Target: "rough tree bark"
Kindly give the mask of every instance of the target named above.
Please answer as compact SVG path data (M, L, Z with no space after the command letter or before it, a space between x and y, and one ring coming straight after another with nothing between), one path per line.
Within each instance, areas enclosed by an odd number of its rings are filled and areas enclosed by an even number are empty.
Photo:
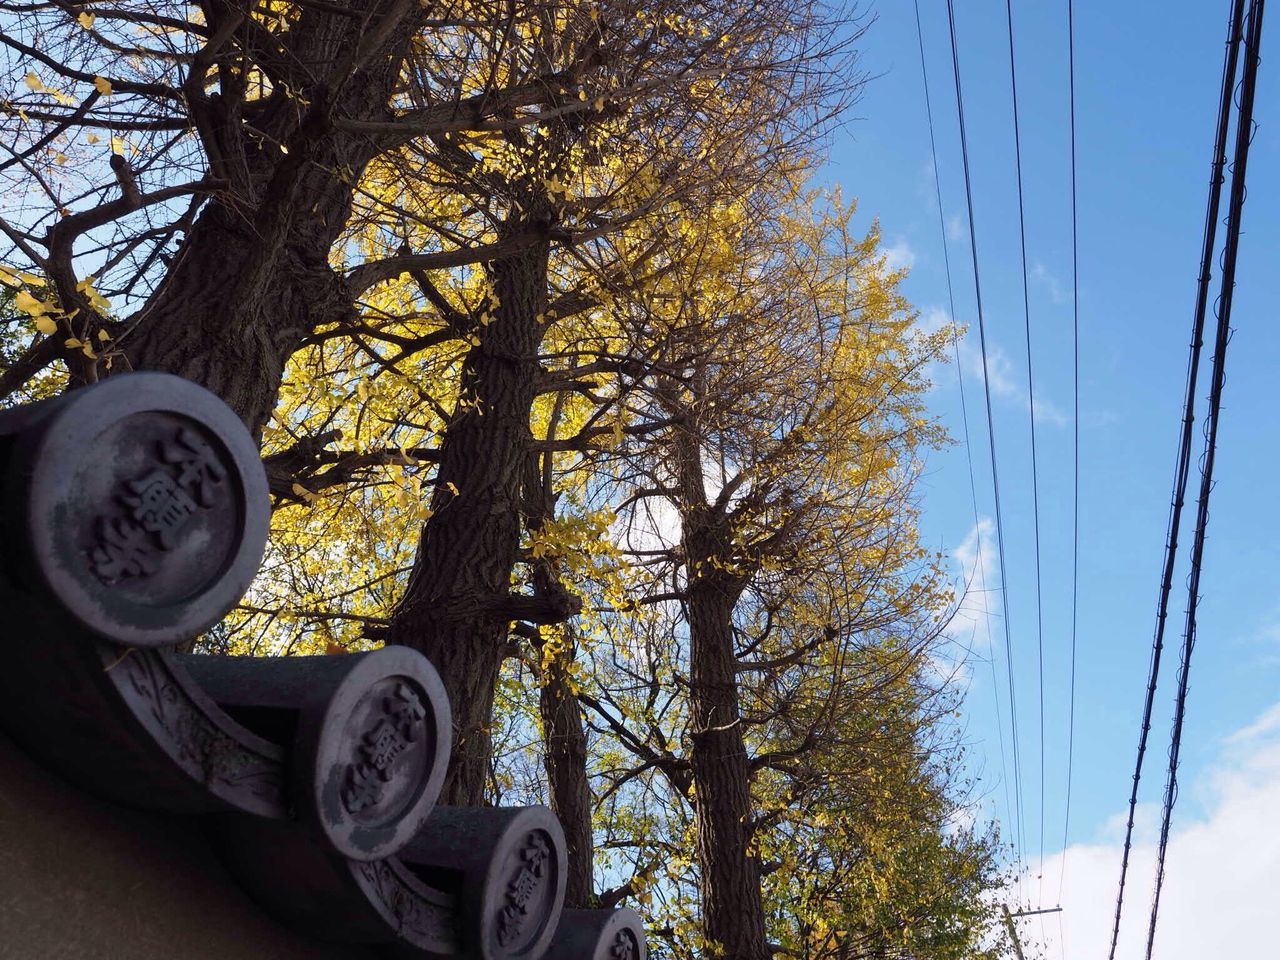
M690 695L692 722L690 757L696 802L697 855L704 929L706 938L723 946L722 960L769 960L771 955L766 936L758 859L750 853L752 813L749 762L742 735L731 618L741 586L730 578L712 575L692 579L686 594L690 650ZM705 550L702 542L708 531L686 521L685 545L691 562L724 554Z
M689 634L690 759L695 799L696 849L704 937L719 945L721 960L771 960L762 896L759 860L750 852L753 812L750 794L750 767L742 732L732 621L733 610L748 582L745 576L727 571L717 562L733 555L732 523L727 504L707 502L702 451L691 415L688 427L676 429L673 446L682 530L682 549L689 573L684 598Z
M287 359L317 326L349 315L352 301L343 291L343 280L328 266L328 254L346 219L352 199L352 188L315 167L301 172L287 188L290 193L308 196L312 202L281 211L265 235L257 230L258 218L248 219L235 201L214 200L200 216L178 254L173 272L145 308L137 325L119 342L133 368L167 371L204 385L224 399L256 435L273 411ZM362 151L330 149L325 152L342 155L347 163L361 168L368 159Z
M592 801L587 774L587 737L581 709L570 672L577 656L576 635L572 621L562 627L563 642L550 651L539 634L534 647L540 662L539 687L539 711L543 732L544 764L548 779L550 805L564 828L568 855L565 904L573 909L596 906L593 878L594 844L592 826ZM555 518L556 500L549 461L551 454L527 456L524 486L524 525L533 534ZM554 558L535 559L532 569L535 596L551 597L563 593ZM561 410L558 402L552 413L549 437L553 437Z
M587 740L581 710L568 673L576 655L572 626L566 626L566 647L543 664L539 704L544 740L544 762L548 777L550 804L564 828L568 853L565 903L567 907L584 908L595 906L593 878L593 838L591 816L592 803L587 776Z
M262 106L205 92L202 81L189 85L190 110L210 156L209 175L220 191L193 222L165 281L117 340L133 368L169 371L203 384L224 398L256 434L272 414L287 359L318 326L350 317L357 288L329 265L329 256L351 213L355 186L367 164L406 134L353 132L352 121L392 119L389 108L409 45L427 13L409 0L368 0L371 13L310 5L288 34L289 64L301 65L296 97L275 96ZM442 800L456 804L481 804L490 770L492 704L507 627L513 619L558 623L571 611L560 596L553 601L511 595L510 578L518 556L520 475L530 441L528 422L535 392L550 247L550 212L537 202L524 204L497 233L513 249L485 265L500 306L464 362L459 403L443 434L431 517L421 534L414 570L389 627L388 641L416 647L432 659L445 682L455 718L455 746Z
M442 676L453 710L455 743L441 801L450 805L483 804L491 766L491 721L495 686L510 621L559 622L572 611L565 604L511 595L511 575L518 553L522 483L530 443L529 416L536 392L539 349L547 300L546 276L550 247L548 239L490 263L487 268L499 305L492 322L476 331L479 343L470 350L464 363L460 398L443 435L431 516L424 525L409 582L390 624L389 641L419 648L433 661ZM503 231L526 232L528 222L508 221Z
M278 70L289 77L295 96L279 90L261 102L207 92L201 73L225 51L210 47L206 63L194 64L184 88L188 109L209 155L209 179L219 187L187 232L164 281L117 341L133 368L169 371L205 385L226 400L256 434L272 412L287 359L317 326L350 316L353 300L342 275L329 266L330 253L350 214L355 186L364 167L387 146L376 137L335 128L333 117L384 119L421 13L401 2L373 0L344 11L308 6L286 38L288 55L281 51ZM243 15L227 3L204 4L211 28L244 29Z
M391 120L388 105L424 9L405 0L369 0L380 16L363 19L342 8L309 7L288 35L293 61L310 76L317 63L328 68L321 78L294 87L303 95L268 104L246 124L240 101L229 106L198 84L187 94L210 156L210 173L220 191L193 222L164 282L118 340L133 368L172 371L217 392L257 434L271 415L288 358L318 326L351 316L355 291L328 260L351 212L355 186L367 164L404 135L351 132L351 120ZM422 530L414 570L389 627L388 641L418 648L434 662L445 683L455 720L455 744L442 801L454 804L482 804L490 768L493 695L508 625L514 619L557 623L573 611L563 601L511 596L510 579L518 555L520 477L530 438L528 423L535 392L550 247L549 214L535 204L527 204L497 233L515 249L485 266L500 306L464 362L459 402L443 434L431 517Z

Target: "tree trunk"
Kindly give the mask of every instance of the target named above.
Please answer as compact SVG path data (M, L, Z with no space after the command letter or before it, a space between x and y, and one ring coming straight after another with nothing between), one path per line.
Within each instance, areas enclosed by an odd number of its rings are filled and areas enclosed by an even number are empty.
M690 416L684 426L673 433L673 449L682 528L682 545L688 577L684 600L689 632L690 759L695 801L696 851L704 938L718 945L720 960L772 960L766 934L759 861L750 851L753 810L750 793L750 769L742 732L732 621L733 610L748 581L740 574L731 574L718 563L734 556L732 524L727 505L709 505L704 477L703 452L695 416Z
M143 311L139 323L119 342L134 369L160 370L182 376L208 388L225 400L257 436L272 413L287 360L318 325L347 316L352 308L341 279L328 265L328 254L346 220L351 201L351 188L313 169L303 180L319 212L311 213L310 203L297 211L280 213L288 222L277 223L271 239L256 235L254 221L245 219L233 202L216 200L204 209L178 254L174 269Z
M749 764L741 730L731 618L738 588L720 576L692 580L687 593L690 642L690 694L693 725L690 752L696 802L697 855L705 938L722 946L721 960L770 960L760 885L759 862L750 852L752 808L749 785Z
M488 270L500 304L492 322L478 329L479 344L471 349L464 364L460 399L444 434L431 516L423 527L409 584L390 624L390 640L424 651L440 672L453 710L455 741L441 801L453 805L483 804L491 762L490 728L495 684L513 608L510 583L519 544L521 487L530 439L529 416L535 394L542 315L546 307L546 274L550 242L541 242L491 264Z
M549 783L550 804L564 828L568 853L565 905L572 908L586 908L594 905L593 866L593 838L591 816L591 798L586 770L587 742L581 711L567 670L577 654L572 628L566 628L566 646L548 660L544 660L540 691L540 708L545 748L544 761Z
M367 164L387 146L375 137L340 131L329 123L334 116L385 120L419 14L409 14L379 0L366 0L345 13L307 9L286 36L297 96L277 91L265 100L249 101L187 84L188 107L209 155L209 175L222 186L194 220L159 287L117 340L132 368L168 371L204 385L225 400L257 435L273 410L286 362L319 325L347 318L354 308L344 278L328 265L331 252L350 216L355 186ZM394 18L380 45L347 76L347 54L368 38L378 22L374 13ZM209 16L236 16L225 4L211 3Z
M239 102L228 108L216 94L189 93L210 155L210 175L233 184L198 215L167 277L118 342L133 368L162 370L187 377L221 395L256 435L271 415L288 358L318 326L349 317L353 300L344 278L329 266L329 256L351 212L354 186L368 162L387 147L373 135L344 133L330 125L331 117L385 120L411 37L426 14L414 4L366 0L372 13L400 19L350 76L344 73L349 55L378 29L377 16L364 20L341 9L308 8L288 36L292 61L311 82L294 86L304 96L255 107L253 130L246 130ZM549 251L549 240L492 263L488 269L501 305L465 361L460 401L443 437L432 518L424 525L410 582L390 625L390 641L416 647L432 660L444 680L455 719L455 744L442 801L454 804L483 803L491 756L489 725L506 628L513 616L509 583L518 547L520 468L529 446L528 418L534 397ZM528 231L534 205L526 204L511 231Z
M563 626L563 642L550 650L544 638L535 643L540 662L539 710L543 733L544 763L548 778L550 806L564 828L568 856L565 904L571 908L588 908L596 905L593 880L594 848L592 825L592 803L587 774L587 739L583 717L570 672L577 655L577 635L571 622ZM555 519L556 499L549 455L530 454L526 457L523 514L526 529L534 534ZM532 579L535 596L549 597L564 594L554 558L543 557L532 560ZM559 398L553 406L547 438L554 438L563 404Z

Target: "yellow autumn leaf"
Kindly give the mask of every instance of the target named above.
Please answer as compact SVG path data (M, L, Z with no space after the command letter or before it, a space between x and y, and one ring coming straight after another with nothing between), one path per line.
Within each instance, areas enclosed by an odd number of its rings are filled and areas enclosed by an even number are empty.
M41 334L50 335L57 331L57 324L51 317L44 315L40 315L35 318L35 327Z
M126 142L121 138L113 135L110 141L110 146L113 153L122 154Z
M67 338L64 342L64 346L68 348L79 348L85 345L82 341L77 338L71 337L73 338Z
M112 94L112 86L109 80L100 76L94 76L93 83L98 92L104 96Z
M98 143L100 139L96 134L90 133L86 135L86 141L91 145Z
M81 12L77 18L78 23L86 30L91 29L96 18L96 15L90 12Z
M33 92L41 92L44 88L43 84L34 72L28 72L24 78L26 84Z
M52 303L37 300L29 292L22 290L16 295L14 303L18 309L34 317L50 312L54 308Z
M110 309L110 302L98 293L93 286L94 278L92 275L80 281L76 285L76 290L82 293L94 308L101 311Z

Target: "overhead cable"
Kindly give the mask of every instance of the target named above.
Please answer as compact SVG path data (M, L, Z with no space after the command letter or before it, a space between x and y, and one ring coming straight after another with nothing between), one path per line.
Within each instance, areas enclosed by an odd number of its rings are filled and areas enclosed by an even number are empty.
M1191 659L1196 640L1197 614L1210 495L1212 490L1221 401L1225 380L1225 361L1231 330L1230 326L1249 148L1253 134L1253 112L1259 56L1264 0L1252 0L1248 14L1234 152L1231 168L1232 179L1217 310L1217 323L1196 519L1190 562L1186 614L1157 857L1155 886L1149 921L1146 958L1151 960L1165 872L1165 864L1173 809L1177 794L1177 775L1186 708Z
M1195 417L1195 398L1216 239L1231 111L1244 11L1244 0L1233 0L1229 23L1203 240L1201 262L1186 378L1181 432L1168 523L1153 642L1136 758L1131 788L1108 960L1115 960L1132 843L1138 793L1151 724L1151 718L1162 656L1169 597L1175 568L1181 519L1190 467Z

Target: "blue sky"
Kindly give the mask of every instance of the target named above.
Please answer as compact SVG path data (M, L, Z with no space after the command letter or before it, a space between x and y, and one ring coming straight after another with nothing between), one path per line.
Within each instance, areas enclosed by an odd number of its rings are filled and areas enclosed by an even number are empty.
M1076 77L1080 240L1081 488L1076 757L1070 844L1113 845L1128 793L1149 654L1175 454L1228 9L1227 0L1179 0L1160 4L1076 3ZM1273 485L1280 428L1273 405L1280 334L1271 309L1280 245L1280 77L1264 38L1226 391L1210 524L1175 823L1189 831L1234 808L1218 788L1241 763L1242 731L1269 734L1277 724L1257 723L1280 698L1280 569L1275 560L1280 511ZM1070 218L1066 0L1014 3L1039 458L1045 677L1045 854L1062 850L1070 615L1072 396ZM1007 555L1009 601L1022 751L1027 860L1039 854L1039 717L1030 436L1007 33L1004 0L961 0L956 10L988 342ZM912 0L879 0L876 21L862 41L863 67L872 77L849 125L836 137L827 175L859 200L860 218L879 218L890 257L912 266L905 290L927 321L945 316L947 293ZM961 365L965 374L980 516L993 517L963 183L944 0L920 0L959 323L972 324ZM974 518L963 442L930 457L922 490L925 538L953 552L973 545ZM1006 817L990 670L974 662L966 721L995 816ZM1159 804L1185 595L1185 563L1177 578L1142 800ZM955 369L940 369L931 405L958 440L963 440ZM1126 916L1135 949L1149 902L1149 868L1141 868ZM979 654L995 653L998 676L1004 677L1003 627L996 620L994 651L979 638ZM1115 880L1109 861L1098 868L1096 900L1112 898ZM1176 860L1176 843L1167 868L1186 877L1199 866ZM1029 883L1027 898L1057 901L1056 879L1042 895ZM1008 691L999 691L1007 725Z

